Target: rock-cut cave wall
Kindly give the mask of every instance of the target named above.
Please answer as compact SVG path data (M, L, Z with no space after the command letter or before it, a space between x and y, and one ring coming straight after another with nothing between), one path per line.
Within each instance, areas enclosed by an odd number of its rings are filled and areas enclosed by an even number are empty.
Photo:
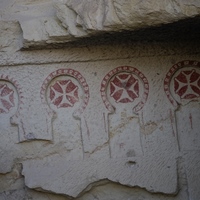
M2 0L0 4L0 200L51 200L174 200L200 200L200 123L200 28L199 21L200 5L199 1L173 0L169 1L105 0L94 1L88 0L65 0L61 1L41 0Z

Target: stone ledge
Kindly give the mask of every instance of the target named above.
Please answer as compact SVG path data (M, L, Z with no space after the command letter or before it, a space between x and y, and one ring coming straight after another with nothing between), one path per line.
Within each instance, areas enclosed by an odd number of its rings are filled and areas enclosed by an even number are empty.
M74 1L66 0L55 3L56 16L52 16L36 18L26 21L21 21L20 23L23 33L24 42L23 43L23 48L45 48L52 45L60 47L64 44L68 43L70 45L84 45L99 41L101 42L117 40L121 38L131 38L131 40L147 40L174 39L178 37L177 34L182 35L182 30L185 33L183 38L187 36L188 31L192 34L190 29L191 23L198 27L200 8L198 1L190 1L192 2L181 1L177 3L177 1L165 2L160 3L156 1L149 1L144 3L143 1L131 0L127 1L122 4L118 0L108 1L95 1L87 0L83 1L77 0ZM175 23L183 20L187 20L180 23ZM173 26L168 26L171 22Z
M25 178L25 184L30 188L41 191L49 191L53 193L65 195L69 197L79 197L93 188L94 185L102 184L102 181L110 182L114 182L131 187L141 187L152 193L177 194L177 175L176 162L173 156L170 158L156 158L156 156L141 157L137 157L126 159L104 159L93 160L91 159L82 161L80 160L68 161L62 157L55 155L46 158L42 160L28 160L23 163L23 174ZM49 164L49 160L51 160L51 164Z

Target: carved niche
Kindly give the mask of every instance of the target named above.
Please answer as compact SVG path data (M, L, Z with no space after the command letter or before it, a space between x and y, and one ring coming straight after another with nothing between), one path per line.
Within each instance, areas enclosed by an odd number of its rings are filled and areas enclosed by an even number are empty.
M177 132L177 137L178 143L180 150L195 150L199 149L200 145L199 123L200 115L200 62L188 60L182 61L172 66L168 72L165 78L164 83L164 89L167 96L169 100L174 107L174 111L173 114L176 122L175 124Z

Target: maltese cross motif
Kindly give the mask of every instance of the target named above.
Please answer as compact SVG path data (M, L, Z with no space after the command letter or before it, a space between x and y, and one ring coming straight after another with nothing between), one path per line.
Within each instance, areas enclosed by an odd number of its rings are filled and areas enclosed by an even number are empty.
M178 94L179 95L181 99L190 99L195 98L200 96L200 74L196 72L196 71L194 68L193 70L187 71L181 71L178 76L174 78L174 87L176 94Z
M10 108L15 106L14 101L14 91L10 88L6 85L8 84L0 84L0 114L3 113L8 113L10 109Z
M75 103L79 101L78 94L78 86L77 86L70 80L57 80L55 84L50 87L50 97L51 103L52 103L59 108L73 107Z
M136 80L132 74L119 74L121 75L116 75L112 81L110 83L110 96L114 98L116 103L124 103L133 102L135 98L138 98L139 96L139 84L137 78Z

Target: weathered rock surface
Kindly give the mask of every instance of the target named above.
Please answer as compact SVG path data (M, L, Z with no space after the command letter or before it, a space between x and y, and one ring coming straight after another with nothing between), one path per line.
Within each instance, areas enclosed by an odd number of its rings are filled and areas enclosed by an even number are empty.
M20 3L20 12L18 7L16 1L13 0L13 2L12 10L8 5L12 5L3 1L1 11L2 19L9 20L13 19L19 20L23 34L23 47L26 48L33 47L31 48L42 47L49 45L62 44L75 41L81 38L87 38L96 35L100 35L104 33L110 33L126 31L134 31L143 28L153 27L199 16L200 14L200 5L198 0L188 1L183 0L161 1L149 1L129 0L121 2L120 0L94 0L70 0L51 2L53 1L34 2L34 3L22 1ZM7 12L11 12L11 14L7 16Z
M21 23L24 40L24 47L33 46L44 42L49 43L57 43L73 41L78 38L89 37L92 35L97 35L106 32L120 32L126 30L135 30L174 22L182 19L194 17L200 15L200 6L197 0L189 3L185 1L146 1L130 0L123 2L115 0L111 1L105 0L98 1L84 0L85 1L79 0L72 1L68 0L66 1L62 1L55 4L57 18L60 20L60 24L51 18L42 20L34 19L36 20ZM34 27L34 32L31 31L31 26ZM24 25L24 23L29 23L29 26ZM51 28L46 28L48 23ZM55 33L55 27L57 27L57 31Z
M57 4L57 14L60 19L64 25L70 29L67 23L62 19L66 19L65 15L67 15L69 8L73 11L76 18L76 25L82 27L83 30L91 32L106 31L117 31L127 29L137 29L142 27L159 25L164 23L168 23L172 22L189 17L193 17L199 14L199 7L200 5L198 1L194 1L189 3L185 1L148 1L130 0L123 2L119 0L105 1L93 1L87 0L83 1L79 0L69 0L63 1L64 5ZM61 12L65 4L66 7L65 12ZM62 17L61 19L60 14Z
M131 200L137 199L146 200L199 200L200 162L199 158L200 144L199 125L200 111L200 75L199 20L199 9L200 5L198 1L127 1L121 2L117 0L109 1L78 1L24 0L2 0L0 4L0 45L0 200L31 200L67 200L71 199L84 200L120 200L124 199ZM95 43L89 43L89 39L94 40L93 36L97 36ZM159 26L163 24L172 24L150 29L145 28ZM30 47L38 50L24 50ZM68 48L57 48L64 47L67 42ZM115 32L119 34L106 34ZM42 50L37 48L48 48Z
M0 34L0 56L2 57L3 54L7 54L7 52L10 52L12 54L17 51L22 47L22 41L21 36L22 38L19 22L15 21L0 21L0 25L1 29ZM6 34L6 38L5 36Z
M25 178L25 185L32 189L65 195L69 197L79 197L98 185L105 184L112 182L130 187L141 187L152 193L176 194L178 190L178 165L177 160L186 150L189 156L191 151L199 151L198 125L199 105L198 96L199 92L197 79L200 73L199 68L199 63L195 61L184 61L171 66L171 60L177 56L160 56L159 61L159 67L157 67L158 57L149 57L116 60L108 60L62 64L58 63L47 64L12 67L1 66L1 88L5 87L8 93L17 101L21 95L23 104L11 104L12 109L8 107L7 110L1 110L1 137L2 141L1 160L1 173L7 173L11 171L15 160L23 165L23 174ZM181 88L181 76L188 76L193 73L195 91L190 95L190 90L185 90L179 93L178 84ZM130 84L135 84L130 95L124 93L121 97L117 95L117 90L114 86L125 80ZM17 124L19 128L12 126L13 120L9 121L17 110L15 106L20 105L17 118L21 124ZM71 97L70 101L66 99L58 100L62 97L63 87L67 87L67 94ZM198 196L198 190L191 185L194 191L194 195ZM194 60L198 60L198 55L192 56ZM8 104L12 103L12 98L8 100ZM2 103L2 109L7 105ZM40 120L45 115L46 120ZM177 102L180 107L177 111ZM137 69L131 66L138 66ZM183 101L179 95L183 96ZM43 141L46 139L51 141ZM178 58L183 59L183 56Z
M146 190L154 193L159 192L159 193L174 194L177 192L177 173L175 160L168 158L163 159L147 156L149 157L137 157L125 159L100 159L96 160L90 159L82 161L69 161L63 156L52 156L41 160L26 161L23 165L23 174L25 177L25 184L30 188L41 190L48 191L73 197L76 197L96 186L104 184L109 181L119 183L131 187L136 187L145 188Z
M198 151L193 151L191 152L185 152L184 158L185 162L185 167L187 176L188 184L188 191L191 199L198 199L200 195L200 191L198 187L199 181L200 183L199 179L200 171L199 166L198 168L200 162L199 155L200 152Z

